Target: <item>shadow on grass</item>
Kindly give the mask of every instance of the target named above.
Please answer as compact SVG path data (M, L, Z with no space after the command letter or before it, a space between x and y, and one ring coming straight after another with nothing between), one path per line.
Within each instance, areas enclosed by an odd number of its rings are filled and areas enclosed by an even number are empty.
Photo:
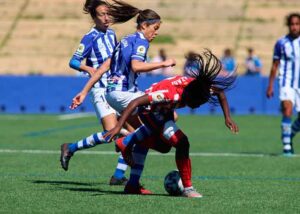
M94 186L99 185L99 183L88 183L84 182L64 181L60 181L42 180L30 180L29 182L33 183L34 184L44 184L57 186L57 189L78 192L85 192L94 193L93 196L108 195L123 195L130 196L127 194L125 194L122 186L119 186L121 190L115 190L117 191L111 190L104 190L97 187L91 188ZM159 196L170 197L169 195L165 194L151 194L146 196ZM137 195L129 195L131 196L139 196ZM65 185L70 185L72 186L67 186ZM74 187L74 186L78 186L79 187ZM87 186L88 187L83 187L83 186ZM143 195L143 197L145 196L147 195ZM115 185L114 188L116 187Z
M90 183L82 182L66 181L58 181L42 180L31 180L33 181L29 181L35 184L42 184L59 185L70 185L87 186L94 186L99 184L97 183Z

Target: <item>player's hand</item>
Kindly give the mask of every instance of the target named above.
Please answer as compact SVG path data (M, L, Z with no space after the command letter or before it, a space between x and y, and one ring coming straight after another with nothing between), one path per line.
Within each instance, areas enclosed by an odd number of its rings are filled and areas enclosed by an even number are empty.
M234 121L233 121L229 118L225 120L225 125L230 129L232 133L237 134L239 131L239 127L238 129L237 123L236 125Z
M73 110L75 109L80 105L81 105L84 100L86 96L86 95L81 92L77 94L72 100L72 102L69 108Z
M103 137L108 141L106 142L110 142L115 139L118 134L120 133L121 127L117 126L115 126L115 127L104 134Z
M92 76L96 73L96 69L95 69L92 67L88 67L87 73L88 72L90 76Z
M267 89L267 90L266 94L267 98L271 98L275 95L274 94L273 88L270 84Z
M176 64L176 63L175 59L171 59L173 58L169 59L168 59L164 61L164 67L166 67L175 66Z

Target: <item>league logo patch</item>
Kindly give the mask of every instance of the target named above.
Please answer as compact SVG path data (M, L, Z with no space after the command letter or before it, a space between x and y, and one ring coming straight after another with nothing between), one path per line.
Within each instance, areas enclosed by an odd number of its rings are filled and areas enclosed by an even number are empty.
M85 45L81 43L78 48L77 50L77 54L78 53L82 54L83 53L85 49Z
M146 48L143 46L139 46L137 49L137 54L143 56L144 56L146 52Z
M154 103L158 103L164 100L165 98L164 94L160 92L155 92L157 93L152 93L152 100Z

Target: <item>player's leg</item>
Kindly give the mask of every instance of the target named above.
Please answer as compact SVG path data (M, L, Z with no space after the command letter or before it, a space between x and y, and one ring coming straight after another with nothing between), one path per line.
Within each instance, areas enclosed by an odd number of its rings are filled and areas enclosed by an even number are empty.
M147 139L150 141L135 141L140 145L160 151L166 152L170 151L171 145L176 148L176 163L181 176L184 187L185 187L183 195L187 197L202 197L202 195L200 194L193 188L191 180L191 161L189 157L189 143L186 136L182 132L176 125L173 120L173 112L169 112L169 114L162 115L160 114L156 114L146 111L142 111L139 115L144 124L147 129L152 131L153 134ZM160 141L153 139L153 136L158 136L160 139Z
M286 88L280 88L280 95L282 116L281 127L281 136L283 147L283 154L288 156L293 154L293 150L291 138L292 132L292 116L295 93L295 91L291 88L284 87Z
M176 148L176 154L175 156L176 164L180 174L184 188L183 196L188 197L195 198L199 198L203 196L195 190L192 185L191 174L192 174L191 161L190 157L189 156L189 149L190 145L187 137L177 126L174 121L170 120L170 121L166 122L164 127L163 134L164 141L168 140L168 143Z
M117 123L117 117L116 115L117 113L108 103L105 96L105 89L99 88L95 88L97 89L92 89L91 93L92 95L92 101L94 105L95 111L97 115L98 120L101 121L104 130L109 130L113 128L114 128ZM116 167L114 173L110 179L109 182L110 185L125 185L127 181L126 177L125 176L125 172L127 168L127 165L124 160L121 154L118 159L118 162ZM121 134L125 136L130 133L125 129L121 129Z
M292 127L292 133L291 137L293 140L293 138L300 130L300 90L296 89L295 107L295 108L297 112L298 112L296 120L293 122Z
M151 134L151 132L141 125L140 121L137 115L137 111L126 120L132 127L136 129L136 131L130 134L124 138L116 141L116 145L119 145L124 158L126 162L132 165L129 179L128 184L125 188L125 192L131 194L149 194L150 192L141 186L138 181L141 175L145 160L148 149L142 147L136 146L133 148L135 152L132 152L132 147L137 141L141 141ZM135 99L143 95L143 92L128 92L124 91L122 92L118 91L114 91L107 94L106 95L107 100L111 106L119 112L123 112L130 102ZM126 148L127 147L126 151L122 150L122 148ZM133 162L138 161L137 164Z
M68 169L69 161L76 151L84 149L91 148L99 144L104 144L108 143L106 139L102 136L108 131L105 131L101 132L95 133L87 137L73 143L66 143L61 145L61 153L60 160L62 168L67 171Z

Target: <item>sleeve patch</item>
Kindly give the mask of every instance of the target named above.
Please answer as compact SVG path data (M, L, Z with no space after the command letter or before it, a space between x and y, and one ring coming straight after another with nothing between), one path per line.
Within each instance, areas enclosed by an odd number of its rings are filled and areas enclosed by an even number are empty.
M83 54L83 53L85 49L85 45L81 43L78 48L76 52L79 54Z
M152 98L152 103L159 103L165 100L165 95L161 92L155 92L150 94Z
M143 56L144 56L146 52L146 47L144 46L138 46L137 50L137 54Z

